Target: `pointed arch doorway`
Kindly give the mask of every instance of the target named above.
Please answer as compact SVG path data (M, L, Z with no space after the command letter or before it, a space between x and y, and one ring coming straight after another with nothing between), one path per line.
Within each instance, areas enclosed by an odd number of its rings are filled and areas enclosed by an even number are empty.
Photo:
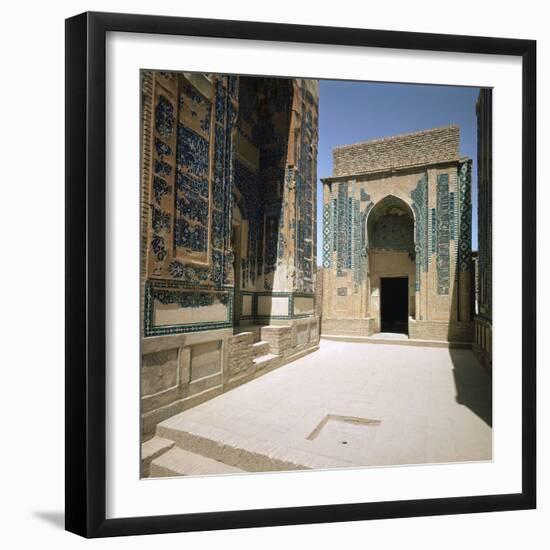
M368 247L368 269L371 292L370 312L375 321L378 332L387 332L408 334L408 319L415 314L415 279L414 215L410 207L404 200L392 195L388 195L379 201L369 213L367 221Z

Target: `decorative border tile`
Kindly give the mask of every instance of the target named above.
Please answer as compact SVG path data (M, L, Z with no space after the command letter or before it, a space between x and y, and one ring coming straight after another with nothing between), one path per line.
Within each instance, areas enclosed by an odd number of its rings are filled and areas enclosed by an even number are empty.
M458 261L459 271L470 271L472 261L471 240L472 221L471 202L471 181L472 161L468 160L459 164L459 181L460 207L459 214L460 218L459 225Z
M314 315L315 309L316 297L314 293L298 292L291 292L276 291L272 292L256 292L256 308L254 311L254 315L255 319L263 320L272 319L297 319L310 317ZM259 316L257 312L257 301L259 296L286 297L288 298L288 315ZM304 297L313 298L313 313L294 315L294 297Z
M331 207L331 203L324 203L323 212L323 268L331 268L332 242L332 238L331 240L333 229L331 223L332 222Z
M429 234L428 227L429 223L428 212L428 177L426 172L419 181L416 187L411 193L411 197L413 201L412 207L416 217L415 238L415 262L416 272L415 291L421 291L421 273L428 271L429 252L431 243L429 239Z
M209 330L232 327L233 311L233 294L232 289L185 285L172 282L172 281L160 281L148 282L145 286L143 323L144 323L144 337L178 334L205 330ZM186 296L192 294L205 295L209 294L223 295L227 303L228 317L226 321L207 322L191 324L177 325L169 325L157 326L153 324L154 304L154 300L161 296L166 296L170 294ZM201 305L191 302L185 307L196 307Z
M448 295L450 288L450 227L449 204L449 174L438 174L437 179L437 258L436 262L437 268L438 294L443 295Z

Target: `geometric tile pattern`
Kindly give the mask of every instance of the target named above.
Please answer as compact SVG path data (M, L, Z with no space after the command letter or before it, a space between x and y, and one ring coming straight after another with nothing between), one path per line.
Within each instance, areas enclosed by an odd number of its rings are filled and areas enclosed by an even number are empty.
M450 239L455 241L456 237L457 221L455 210L456 208L455 199L455 192L449 192L449 212L450 234Z
M233 306L232 293L227 291L214 293L205 288L188 288L169 281L155 281L155 283L148 282L145 289L144 312L144 336L159 336L204 330L225 328L231 325ZM153 325L155 299L164 304L176 303L183 308L198 308L208 306L218 302L227 307L227 315L226 320L220 321L178 325Z
M420 291L421 285L421 272L428 272L429 245L428 240L428 181L427 174L424 174L411 194L413 201L412 207L415 214L416 221L415 234L415 256L416 278L415 286L417 291Z
M159 94L158 101L156 108L156 128L161 137L166 139L170 138L173 132L174 120L175 120L174 113L174 109L171 102L163 95Z
M270 274L282 266L289 253L293 269L288 271L288 282L293 292L313 297L313 282L316 263L316 168L318 120L316 100L300 84L289 79L257 79L220 75L196 75L190 77L180 72L168 73L152 72L150 93L142 87L150 121L149 159L144 155L143 169L151 168L149 198L144 207L148 213L147 284L171 282L180 286L156 294L157 304L167 300L184 308L199 308L211 305L229 292L233 301L233 268L235 255L231 246L233 201L237 200L244 221L242 249L247 251L239 263L241 291L256 292L257 276L265 276L262 286L269 292L282 283ZM324 211L325 241L322 261L332 266L333 228L337 215L331 203ZM357 209L347 194L340 214L347 227L356 222ZM216 327L207 323L194 326L163 327L157 334L169 334ZM351 244L342 249L341 257L347 269L357 261L355 249ZM295 133L294 161L289 163L289 133L292 126ZM147 335L151 335L152 307L151 300L144 321ZM293 113L297 107L298 116L280 116ZM295 201L287 200L290 190Z
M414 250L414 241L413 232L414 222L409 216L397 214L386 214L379 217L373 227L372 240L370 243L371 248L389 251L404 251L412 254Z
M354 277L354 293L358 292L361 279L361 265L362 261L361 252L361 240L362 230L361 226L360 203L361 202L354 198L352 200L353 216L351 228L352 232L352 266Z
M361 188L360 193L360 199L356 199L353 187L355 182L342 182L337 185L336 191L337 197L331 199L323 207L323 267L330 268L333 264L333 252L336 265L336 273L338 277L346 276L348 270L353 273L354 285L354 293L358 293L360 283L364 280L366 273L367 254L366 247L366 218L373 205L370 196Z
M449 174L439 174L437 177L437 262L437 282L438 294L443 295L448 295L450 287L450 227L449 204Z
M331 202L324 204L323 213L323 268L331 268L332 243L332 227Z
M211 104L188 85L181 91L179 99L179 109L183 117L188 111L195 114L178 123L177 132L176 158L178 175L176 189L176 202L174 243L177 248L195 253L202 253L201 259L206 260L208 246L210 221L209 212L210 187L209 182L210 152L210 116ZM202 118L199 127L191 127L191 121L198 117Z
M231 284L229 278L233 271L225 270L225 265L232 262L229 238L231 199L232 164L231 143L225 137L230 135L234 118L228 114L231 106L227 102L217 101L219 119L213 117L213 104L181 73L172 73L170 80L155 71L152 81L151 108L153 112L152 155L149 161L153 168L149 204L151 234L149 238L149 277L157 281L176 281L180 284L200 284L219 289L222 284ZM217 88L227 97L224 77L219 77ZM204 264L199 266L194 261Z
M316 131L313 124L314 101L310 93L304 94L306 100L302 104L300 135L300 155L294 174L296 185L296 210L298 230L295 253L296 275L294 279L294 288L300 291L313 292L313 269L314 253L312 227L316 227L315 218L316 213L313 207L314 196L316 195L316 151L311 145L315 140ZM283 111L287 107L281 103L280 107Z
M350 248L349 224L348 211L348 182L341 182L338 187L337 220L335 227L337 238L337 276L345 276L349 258L348 252Z
M471 268L472 255L471 250L471 227L472 223L471 200L471 176L472 164L471 160L467 160L459 165L459 193L460 197L459 202L459 213L460 217L459 224L458 261L458 266L461 271L469 271Z
M437 228L436 213L436 209L432 207L431 211L429 236L430 240L430 263L431 261L431 256L435 255L437 246Z
M331 222L332 232L332 249L335 253L338 248L338 199L333 197L332 202L332 208L331 212L332 218Z

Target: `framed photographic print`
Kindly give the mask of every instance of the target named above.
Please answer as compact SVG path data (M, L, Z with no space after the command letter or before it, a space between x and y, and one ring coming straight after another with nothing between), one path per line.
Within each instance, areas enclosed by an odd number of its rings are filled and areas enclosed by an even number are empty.
M535 41L293 25L85 12L66 21L66 352L66 529L86 537L96 537L535 508L535 68Z

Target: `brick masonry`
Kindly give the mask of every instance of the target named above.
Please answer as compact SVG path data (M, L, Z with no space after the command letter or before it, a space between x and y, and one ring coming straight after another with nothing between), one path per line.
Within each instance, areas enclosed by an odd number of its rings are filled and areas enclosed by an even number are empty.
M456 322L434 321L418 321L409 319L409 336L411 339L436 340L454 342L471 342L473 337L473 327L471 322Z
M366 318L367 319L347 318L331 318L323 317L322 322L322 331L324 335L334 335L347 334L355 336L367 336L373 334L374 319Z
M292 330L290 326L267 326L261 328L261 339L269 343L270 349L270 353L277 355L281 355L286 352L290 352L292 348Z
M459 157L459 129L456 125L367 141L359 143L337 147L333 150L333 176L342 176L358 174L387 169L410 167L427 164L458 161Z
M252 348L253 340L253 333L247 332L230 337L228 346L229 352L229 374L231 377L246 374L252 370L253 366L253 352Z

